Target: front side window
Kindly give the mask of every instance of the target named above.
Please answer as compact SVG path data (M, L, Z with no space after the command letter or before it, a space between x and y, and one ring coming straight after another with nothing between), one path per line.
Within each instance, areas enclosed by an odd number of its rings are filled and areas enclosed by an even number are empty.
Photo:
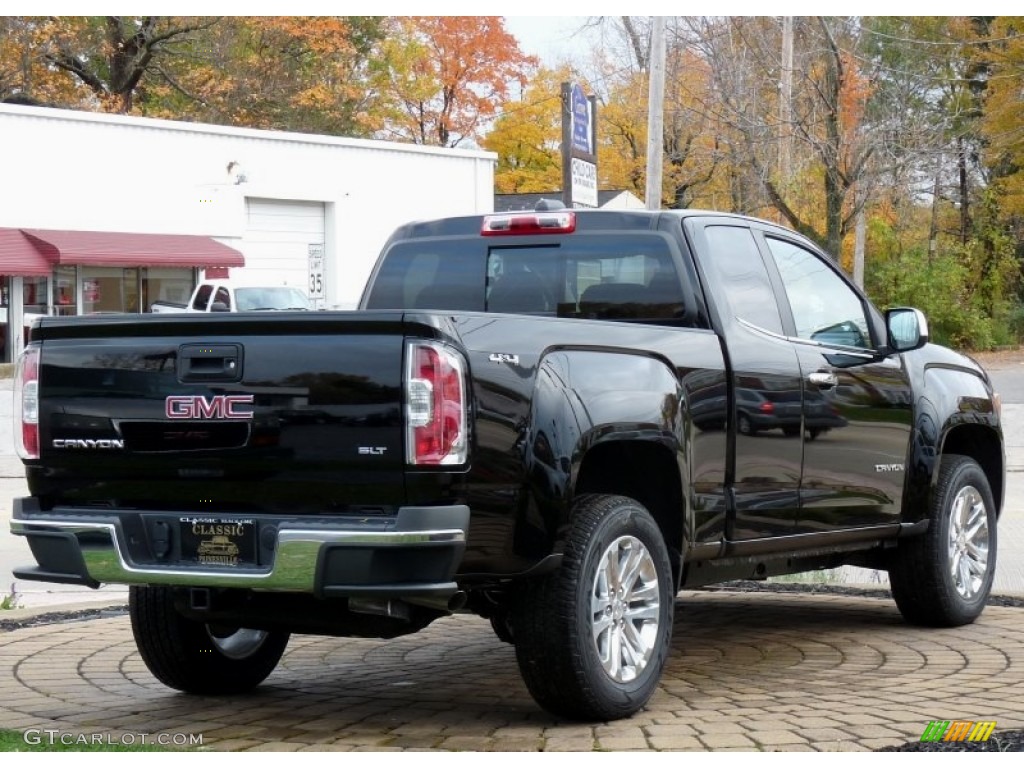
M826 261L816 254L790 242L766 236L767 244L781 276L791 308L796 326L797 337L826 344L864 348L872 348L871 339L863 304L860 298Z
M200 286L193 301L192 308L193 310L202 311L206 311L209 300L213 292L213 286L208 284Z

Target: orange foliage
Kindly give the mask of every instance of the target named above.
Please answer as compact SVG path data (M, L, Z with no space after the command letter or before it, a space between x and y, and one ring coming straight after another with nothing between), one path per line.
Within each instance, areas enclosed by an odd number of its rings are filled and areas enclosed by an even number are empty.
M475 141L489 120L495 116L509 99L512 85L524 86L538 63L535 58L523 54L516 39L505 30L502 16L467 17L403 17L395 20L396 28L384 47L386 69L379 81L392 105L385 131L390 136L419 143L453 147L464 141Z

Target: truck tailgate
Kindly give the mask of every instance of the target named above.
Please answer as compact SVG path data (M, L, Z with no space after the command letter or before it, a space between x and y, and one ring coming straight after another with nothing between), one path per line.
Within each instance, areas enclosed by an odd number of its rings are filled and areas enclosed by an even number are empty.
M31 490L48 506L80 505L146 509L239 511L284 514L384 514L404 501L402 393L403 330L401 313L275 314L272 320L247 316L83 319L43 322L33 338L40 340L40 459L26 466Z

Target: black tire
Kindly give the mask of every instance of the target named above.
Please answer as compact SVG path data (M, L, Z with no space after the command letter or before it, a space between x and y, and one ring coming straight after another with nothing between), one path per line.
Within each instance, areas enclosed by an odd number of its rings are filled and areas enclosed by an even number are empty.
M139 651L147 667L156 678L169 687L189 693L214 695L242 693L256 687L275 669L288 643L290 633L277 631L258 633L252 630L220 629L182 617L175 608L172 588L159 586L142 587L132 586L129 593L129 610L134 638Z
M740 434L751 436L756 435L757 429L746 414L740 413L737 419L737 427Z
M581 497L574 506L561 567L554 573L526 584L515 603L512 623L518 664L527 687L536 701L552 714L572 719L606 721L630 716L644 707L656 688L669 653L672 628L674 590L667 548L657 524L644 507L628 497L592 495ZM593 596L604 593L611 582L601 583L614 569L619 578L636 557L633 573L622 593L602 599ZM642 651L641 664L621 664L626 655L623 646ZM608 605L594 614L594 601ZM595 638L595 627L600 623L606 626ZM607 661L602 661L600 644L607 652Z
M996 507L986 475L976 461L965 456L945 455L941 460L937 483L932 494L929 513L930 524L926 533L902 542L890 555L889 574L892 593L900 612L909 623L923 626L954 627L972 623L982 612L991 589L996 563Z
M511 623L511 618L507 611L502 610L489 618L492 629L499 640L505 643L514 644L514 638Z

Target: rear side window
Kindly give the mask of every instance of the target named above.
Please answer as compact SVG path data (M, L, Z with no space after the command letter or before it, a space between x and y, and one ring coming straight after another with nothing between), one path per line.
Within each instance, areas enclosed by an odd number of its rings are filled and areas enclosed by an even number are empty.
M682 282L667 242L659 236L642 235L575 235L551 244L518 245L482 243L478 240L451 245L413 242L400 243L387 254L366 305L370 309L403 308L467 310L580 318L649 320L682 324L695 313L695 301Z
M775 295L771 286L767 270L751 231L745 227L715 225L704 228L709 248L711 269L717 272L718 279L711 282L717 303L730 309L732 315L753 325L778 334L782 334L782 324Z

